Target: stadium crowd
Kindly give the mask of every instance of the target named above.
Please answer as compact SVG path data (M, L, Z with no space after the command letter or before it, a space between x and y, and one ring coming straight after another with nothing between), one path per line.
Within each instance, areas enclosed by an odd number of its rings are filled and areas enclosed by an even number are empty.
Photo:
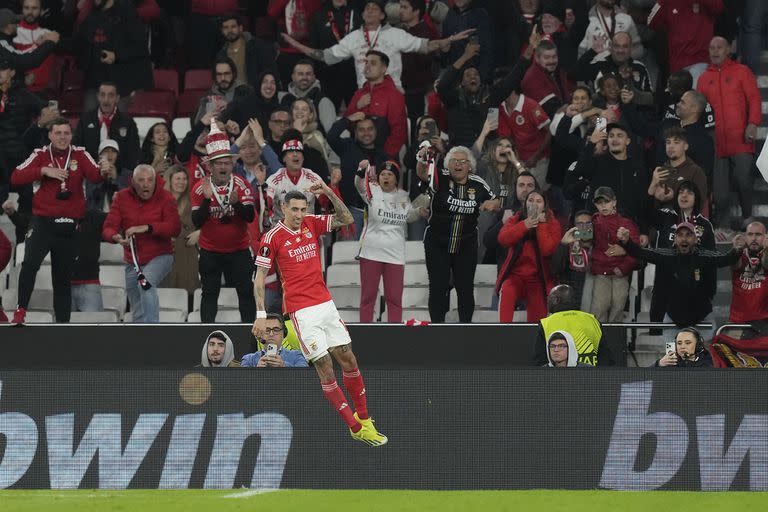
M325 239L326 256L334 263L337 243L358 241L357 266L346 265L346 272L359 273L359 320L376 320L381 282L388 322L402 322L407 242L423 241L430 322L445 322L455 293L459 321L473 321L477 265L496 267L492 306L501 322L547 318L549 291L560 282L573 288L572 303L604 323L625 320L633 274L655 264L649 320L673 322L681 328L714 320L712 302L717 290L717 267L732 268L731 322L768 320L766 226L752 215L756 173L754 166L762 108L757 78L766 7L762 1L686 0L272 0L268 2L125 0L25 0L0 3L0 201L25 249L18 278L12 323L24 324L40 267L50 252L55 320L67 323L72 312L103 309L99 275L101 241L124 246L125 288L134 322L158 322L162 307L157 288L201 289L200 319L214 322L222 283L236 290L241 321L254 321L253 272L261 235L281 221L283 198L292 191L304 192L311 212L331 212L333 203L308 191L313 184L325 181L350 210L355 222ZM267 283L267 309L281 313L280 278L273 270ZM9 263L12 243L0 231L0 270Z

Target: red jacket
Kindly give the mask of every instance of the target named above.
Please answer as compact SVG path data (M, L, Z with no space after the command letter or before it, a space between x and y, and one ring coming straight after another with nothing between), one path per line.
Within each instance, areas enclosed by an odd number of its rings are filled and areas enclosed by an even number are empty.
M542 105L554 98L558 98L561 104L569 104L575 85L575 84L562 69L558 68L553 75L548 74L538 63L533 62L526 72L521 83L521 91L525 96L529 97Z
M609 256L605 253L608 248L609 244L618 244L617 233L620 226L630 230L630 239L637 244L639 240L639 229L632 220L617 214L606 216L596 213L593 217L593 248L591 254L591 261L590 270L593 275L614 275L613 268L618 268L624 276L630 275L635 266L635 259L628 255L622 256Z
M85 216L86 204L83 184L84 178L93 183L99 183L103 180L98 166L83 147L71 146L71 154L67 164L67 151L61 153L55 152L51 153L49 145L35 150L30 156L13 171L10 179L11 185L20 186L39 182L40 186L34 195L32 203L33 215L52 218L63 217L81 219ZM56 167L63 168L69 166L69 176L65 184L72 195L67 199L56 199L57 194L61 191L61 182L57 179L42 176L42 167Z
M742 153L755 153L755 144L745 142L744 131L748 123L759 127L761 123L761 98L755 77L749 68L730 59L726 59L720 67L710 64L697 83L697 89L704 94L713 108L715 119L716 158L723 158Z
M372 86L368 83L356 91L349 103L349 107L344 116L348 116L356 112L361 111L368 115L386 118L390 131L384 145L385 152L392 156L397 156L402 146L406 143L407 135L407 119L404 95L398 90L390 76L386 75L382 83ZM362 96L369 93L371 96L370 103L362 109L357 108L357 102Z
M674 72L693 64L705 62L709 60L708 46L714 35L714 25L715 19L724 9L722 0L657 0L648 18L648 25L651 29L665 31L667 37L670 72Z
M539 274L539 269L543 270L545 283L548 291L554 284L550 269L551 265L550 260L556 249L562 237L561 226L551 209L547 213L548 221L540 224L535 228L536 238L542 260L537 265L536 258L536 252L532 240L527 240L523 243L522 250L516 250L516 246L529 231L520 217L519 213L508 219L499 232L497 239L501 246L510 249L499 273L496 285L497 293L501 288L502 284L507 277L514 276L530 277Z
M152 233L144 233L135 235L137 255L140 265L144 265L157 256L174 253L172 238L178 236L181 230L181 223L176 202L172 194L163 188L162 179L158 178L153 196L147 201L140 200L132 185L116 193L113 197L113 202L109 213L104 223L102 234L105 241L113 242L112 237L117 234L123 234L127 228L139 225L148 224L152 226ZM124 261L132 265L132 257L129 247L124 247Z

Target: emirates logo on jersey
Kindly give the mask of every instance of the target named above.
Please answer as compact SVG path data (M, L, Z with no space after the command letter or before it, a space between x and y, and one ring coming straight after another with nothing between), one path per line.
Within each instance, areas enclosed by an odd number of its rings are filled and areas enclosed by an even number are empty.
M294 249L289 249L288 252L289 256L295 259L296 262L306 261L313 258L317 256L317 243L310 243L310 244L303 246L298 247Z

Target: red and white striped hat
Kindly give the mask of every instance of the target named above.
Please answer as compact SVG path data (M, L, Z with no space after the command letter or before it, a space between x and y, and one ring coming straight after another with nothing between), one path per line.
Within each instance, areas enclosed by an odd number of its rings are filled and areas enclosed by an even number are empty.
M210 132L206 138L206 150L207 154L206 161L210 161L221 158L228 157L232 157L229 139L226 133L222 132L218 127L215 118L211 118Z

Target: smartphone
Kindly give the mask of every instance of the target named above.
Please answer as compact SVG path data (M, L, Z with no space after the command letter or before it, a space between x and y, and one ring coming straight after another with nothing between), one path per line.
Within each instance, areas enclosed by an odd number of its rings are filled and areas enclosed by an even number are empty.
M665 166L661 169L669 171L669 173L666 178L666 181L671 182L677 182L682 180L682 176L681 176L679 171L673 167L669 166Z
M277 355L278 350L277 345L272 343L269 343L265 345L265 355L268 356L272 356Z
M598 117L596 123L596 128L597 130L605 132L607 128L607 119L604 117Z
M423 125L427 130L427 140L429 140L440 135L440 132L435 122L433 121L428 121Z
M495 108L489 108L487 114L487 121L492 121L490 122L498 123L499 117L499 109L494 107Z
M674 341L667 341L665 350L666 354L672 354L676 353L676 342Z
M535 204L527 204L526 209L527 207L527 217L532 219L537 217L539 214L539 209L537 205Z
M48 103L48 107L58 110L59 104L57 100L49 100Z
M574 239L582 241L588 241L593 239L593 231L584 229L576 229L574 232Z

